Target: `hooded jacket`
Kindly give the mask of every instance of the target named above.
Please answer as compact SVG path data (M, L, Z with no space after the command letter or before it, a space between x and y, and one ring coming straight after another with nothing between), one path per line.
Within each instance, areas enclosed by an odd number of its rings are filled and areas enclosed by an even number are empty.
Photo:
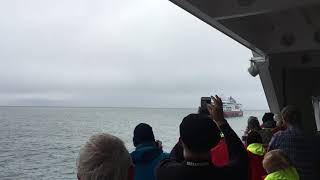
M224 137L222 137L219 142L215 147L211 149L211 159L213 164L220 167L223 166L227 165L229 162L229 157L227 145L225 141Z
M229 161L228 165L221 167L216 166L212 164L211 159L200 161L189 161L185 160L183 154L181 140L177 143L171 152L170 157L162 161L159 165L156 170L156 174L157 180L221 180L231 180L235 179L240 180L248 180L248 157L245 149L241 141L236 134L229 125L226 123L220 127L221 131L223 132L228 151L229 157Z
M135 150L131 153L131 157L135 166L135 169L134 180L155 180L155 177L154 170L160 161L168 157L170 155L166 153L165 153L159 148L154 145L154 143L144 143L138 145Z
M266 151L265 150L263 146L263 144L257 143L253 143L249 145L248 144L247 149L248 155L250 160L249 165L249 179L252 180L261 180L263 176L267 175L262 165L262 162Z
M289 167L289 168L277 171L270 174L266 176L264 180L299 180L300 178L299 179L299 175L298 173L294 167Z

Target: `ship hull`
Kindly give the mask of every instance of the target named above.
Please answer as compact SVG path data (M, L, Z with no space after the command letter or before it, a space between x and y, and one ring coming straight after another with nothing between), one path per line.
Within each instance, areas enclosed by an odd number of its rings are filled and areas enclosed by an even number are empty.
M228 112L224 112L224 116L227 117L242 117L243 115L243 111L226 111Z

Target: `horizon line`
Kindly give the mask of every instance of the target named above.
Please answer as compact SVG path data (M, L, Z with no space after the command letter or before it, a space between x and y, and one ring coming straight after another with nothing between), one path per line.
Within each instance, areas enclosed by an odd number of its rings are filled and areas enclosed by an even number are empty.
M35 105L37 106L30 105L32 106L26 105L0 105L0 107L25 107L30 108L34 107L39 108L122 108L127 109L132 108L143 109L197 109L197 107L126 107L108 106L48 106L41 106ZM267 109L242 109L244 110L251 111L249 110L266 111L270 111Z

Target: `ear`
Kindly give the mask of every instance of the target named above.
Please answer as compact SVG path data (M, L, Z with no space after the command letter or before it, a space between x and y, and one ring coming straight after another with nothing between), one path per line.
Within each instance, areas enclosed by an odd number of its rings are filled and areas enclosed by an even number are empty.
M137 145L136 142L136 138L134 136L132 139L134 147L138 146Z
M179 138L179 142L184 149L184 145L185 146L181 138L180 136Z

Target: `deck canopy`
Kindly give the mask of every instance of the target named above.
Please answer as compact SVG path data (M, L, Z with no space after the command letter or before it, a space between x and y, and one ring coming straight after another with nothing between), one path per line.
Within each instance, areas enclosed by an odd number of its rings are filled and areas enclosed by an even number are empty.
M239 42L244 45L260 54L268 54L288 52L315 49L320 49L320 0L171 0L171 1L200 19Z
M192 14L250 49L254 52L254 56L260 56L266 61L258 63L259 74L268 102L271 111L277 113L283 107L287 105L297 105L302 109L305 121L305 127L310 130L315 130L316 125L314 111L312 104L312 97L320 97L320 0L169 0ZM320 130L320 121L319 124L318 130Z

